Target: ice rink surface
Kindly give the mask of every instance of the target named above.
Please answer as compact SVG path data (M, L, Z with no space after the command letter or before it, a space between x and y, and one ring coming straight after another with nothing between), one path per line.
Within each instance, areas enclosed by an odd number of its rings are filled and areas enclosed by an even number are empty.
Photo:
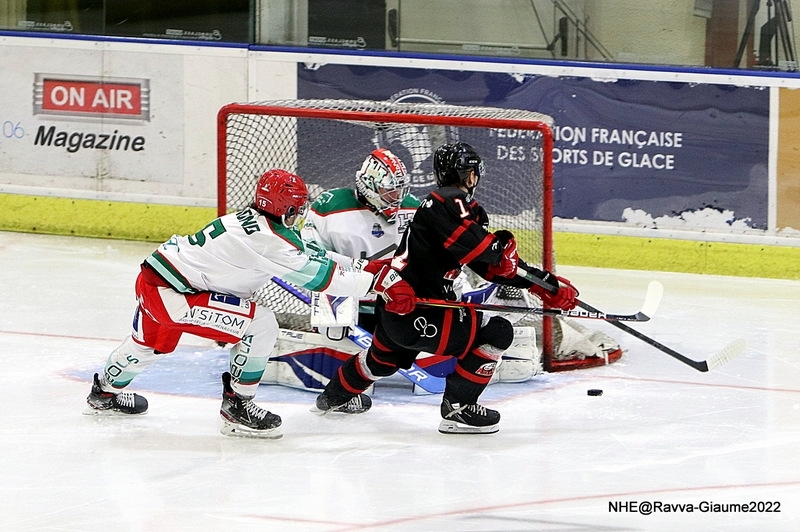
M283 439L272 441L224 437L218 433L220 374L226 367L226 351L188 336L177 351L150 366L130 387L150 400L149 414L134 418L101 418L82 415L92 373L101 369L108 354L128 332L134 306L133 287L139 264L155 244L0 232L0 361L0 407L3 421L0 430L0 530L95 531L270 530L324 532L365 531L602 531L611 530L798 531L800 520L800 282L568 267L558 269L578 286L583 300L610 313L637 311L649 280L661 280L666 292L655 318L634 328L693 359L702 360L738 337L749 343L745 353L713 372L701 373L606 323L590 322L619 340L626 351L619 363L594 369L538 376L526 383L491 385L481 402L502 412L500 433L478 436L438 434L440 396L413 395L404 381L393 378L376 386L372 411L348 419L312 415L313 393L262 384L257 401L283 417ZM602 388L602 397L587 397L588 388Z

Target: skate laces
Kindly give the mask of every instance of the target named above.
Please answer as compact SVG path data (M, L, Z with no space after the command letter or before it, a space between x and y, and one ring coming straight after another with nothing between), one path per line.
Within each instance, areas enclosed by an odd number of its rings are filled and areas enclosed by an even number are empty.
M243 409L251 418L255 418L261 420L265 418L267 414L267 410L264 409L255 404L252 400L244 400L243 403Z
M118 405L131 408L135 406L135 394L128 392L125 392L114 395L114 399Z
M487 410L484 406L477 404L472 404L456 406L459 404L455 403L449 406L454 409L446 416L451 417L457 416L463 412L468 413L473 413L483 417L487 416Z
M357 395L344 404L343 407L354 408L360 408L364 405L362 405L361 396Z
M478 404L474 404L472 405L467 405L467 409L481 416L487 416L487 411L486 407L483 406Z

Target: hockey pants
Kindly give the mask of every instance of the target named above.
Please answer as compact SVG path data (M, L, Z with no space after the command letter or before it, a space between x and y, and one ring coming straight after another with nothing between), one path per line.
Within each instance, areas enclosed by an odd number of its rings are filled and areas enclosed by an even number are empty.
M234 392L245 397L254 397L279 332L277 322L272 311L253 302L229 295L206 292L187 294L176 292L152 270L144 266L136 281L137 307L135 311L131 336L125 339L109 356L104 372L106 381L117 389L127 386L136 376L159 356L174 351L183 333L189 333L211 340L234 344L230 351L230 370Z

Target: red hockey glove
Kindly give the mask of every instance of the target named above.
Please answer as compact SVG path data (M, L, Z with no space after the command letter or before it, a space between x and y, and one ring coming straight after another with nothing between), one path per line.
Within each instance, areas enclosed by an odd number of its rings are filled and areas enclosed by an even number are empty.
M500 261L497 265L490 264L487 270L489 279L497 276L501 277L510 278L514 277L516 273L519 259L516 242L512 233L506 230L500 230L494 233L495 236L503 247L503 249Z
M373 291L383 297L386 302L385 307L387 311L403 315L410 313L414 310L416 302L416 297L412 287L403 279L398 272L386 264L376 275L374 284Z
M358 259L354 260L354 267L357 271L361 271L369 273L375 275L385 266L390 265L392 258L382 259L374 260L370 261L366 259Z
M562 310L572 310L577 304L576 300L579 294L578 290L566 278L555 276L559 283L559 288L557 292L553 294L542 287L534 285L529 288L529 291L541 298L545 306L552 308L558 308Z

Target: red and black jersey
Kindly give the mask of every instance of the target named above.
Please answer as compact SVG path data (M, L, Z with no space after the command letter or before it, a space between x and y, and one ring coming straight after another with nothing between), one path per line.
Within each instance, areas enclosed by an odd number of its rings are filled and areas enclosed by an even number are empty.
M503 244L495 235L488 231L489 220L485 209L458 187L441 187L431 193L422 201L406 231L396 252L392 265L413 288L417 297L426 298L456 300L453 283L465 264L476 273L493 282L527 289L533 284L522 277L504 278L487 276L487 269L490 264L498 265L501 257ZM520 261L519 266L535 276L542 278L548 276L546 272Z
M454 300L453 282L464 265L475 265L479 274L489 264L498 264L502 251L501 243L488 229L489 220L485 210L465 192L455 187L443 187L430 193L422 202L404 235L392 264L413 288L418 297Z

